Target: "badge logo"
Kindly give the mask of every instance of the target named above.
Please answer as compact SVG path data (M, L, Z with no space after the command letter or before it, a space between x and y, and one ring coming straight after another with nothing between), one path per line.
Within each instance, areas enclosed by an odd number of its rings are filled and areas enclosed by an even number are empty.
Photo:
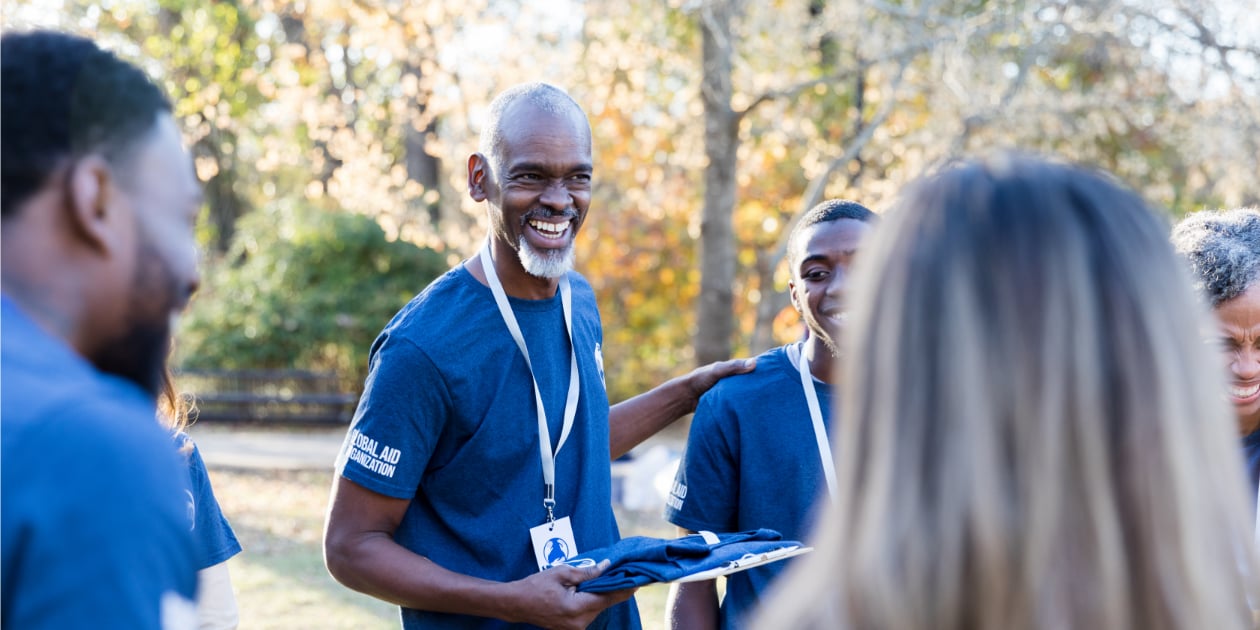
M556 537L548 540L545 546L546 559L549 566L554 566L563 562L569 558L569 548L567 542L561 538Z

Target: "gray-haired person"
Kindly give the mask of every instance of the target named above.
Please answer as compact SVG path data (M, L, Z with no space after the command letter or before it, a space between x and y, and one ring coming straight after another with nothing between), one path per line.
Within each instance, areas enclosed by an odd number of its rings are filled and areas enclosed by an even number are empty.
M1190 214L1173 228L1172 241L1177 251L1188 260L1196 285L1210 302L1219 324L1220 341L1230 373L1229 398L1236 412L1253 487L1260 483L1260 208L1251 207L1224 211L1206 211Z
M467 159L469 196L486 207L490 232L483 249L428 286L389 323L373 345L366 386L339 460L325 531L325 560L332 575L346 586L402 606L403 628L610 628L639 628L639 617L628 590L605 594L576 592L576 586L604 569L552 566L556 558L612 544L619 539L610 498L610 460L695 408L700 396L722 377L751 370L756 362L726 361L700 368L613 406L604 388L602 327L592 287L574 268L574 241L591 208L595 172L590 125L581 107L561 89L544 84L525 84L505 91L491 105L480 148Z

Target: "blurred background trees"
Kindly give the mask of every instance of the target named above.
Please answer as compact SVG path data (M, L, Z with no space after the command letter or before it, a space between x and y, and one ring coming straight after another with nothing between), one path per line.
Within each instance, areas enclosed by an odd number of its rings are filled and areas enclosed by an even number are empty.
M1260 18L1247 0L541 0L522 4L505 0L221 0L213 3L188 0L0 0L6 27L53 26L90 35L149 69L170 89L206 186L205 289L182 324L177 357L191 366L332 368L361 381L370 339L405 301L450 264L472 253L485 232L483 211L466 198L464 166L492 94L521 80L545 80L567 88L589 113L595 135L597 186L591 214L579 242L579 267L596 288L604 318L610 398L620 400L703 361L759 351L797 336L800 327L785 298L784 238L799 213L825 197L848 197L882 211L905 183L960 156L1002 147L1045 152L1106 168L1171 213L1260 202Z
M231 249L222 257L212 260L205 273L214 280L207 281L183 321L175 347L182 367L240 369L263 367L335 372L349 380L342 387L354 392L361 383L371 343L390 316L426 284L447 270L444 256L404 240L387 240L381 227L369 217L282 201L272 208L257 210L241 218Z

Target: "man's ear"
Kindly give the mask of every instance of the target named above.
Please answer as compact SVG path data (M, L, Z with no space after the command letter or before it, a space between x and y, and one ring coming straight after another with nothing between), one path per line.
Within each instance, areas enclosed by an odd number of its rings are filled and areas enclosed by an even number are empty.
M115 204L118 193L113 173L102 156L90 155L72 163L68 174L67 199L66 207L72 231L91 248L104 252L116 247L119 225Z
M799 301L796 284L795 280L789 280L789 295L791 303L795 310L799 313L803 313L802 307Z
M470 197L475 201L480 202L485 201L490 194L487 189L491 172L488 159L480 152L471 154L468 160L468 184Z

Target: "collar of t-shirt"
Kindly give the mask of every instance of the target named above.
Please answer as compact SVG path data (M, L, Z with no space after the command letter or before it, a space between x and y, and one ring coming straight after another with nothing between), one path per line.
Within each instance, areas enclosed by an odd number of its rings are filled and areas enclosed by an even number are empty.
M800 357L803 347L804 341L791 344L785 347L785 353L794 370L799 363ZM811 373L810 376L815 383L829 388L830 385L819 379Z

